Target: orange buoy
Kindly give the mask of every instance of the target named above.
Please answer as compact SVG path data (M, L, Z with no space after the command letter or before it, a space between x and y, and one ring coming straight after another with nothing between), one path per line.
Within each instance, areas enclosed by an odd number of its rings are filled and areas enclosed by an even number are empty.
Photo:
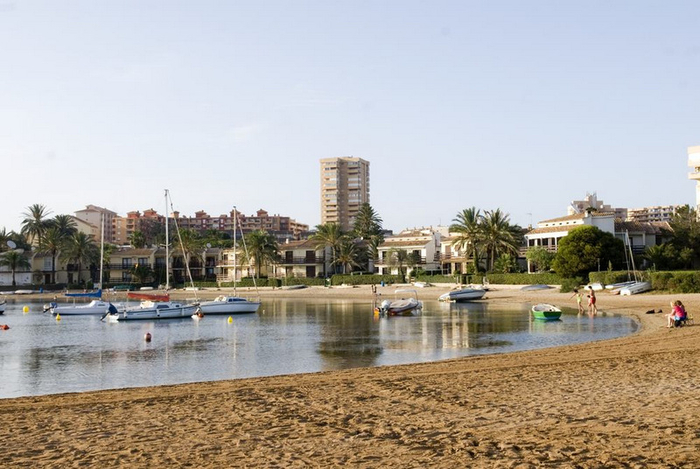
M11 328L7 325L5 324L1 324L3 325L0 325L0 330L7 330Z

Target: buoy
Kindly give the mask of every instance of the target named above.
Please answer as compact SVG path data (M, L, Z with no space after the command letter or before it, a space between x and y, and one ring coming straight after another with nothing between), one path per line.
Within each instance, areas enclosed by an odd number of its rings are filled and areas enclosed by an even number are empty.
M29 307L25 305L23 308L23 312L26 313L30 312L29 311Z
M144 338L146 342L150 342L152 337L150 333L151 332L147 332L144 337Z
M233 319L230 315L228 318L228 322L229 324L233 322Z
M60 314L57 314L56 317L56 321L60 321L61 319L61 318Z
M7 325L3 324L4 325L0 325L0 330L8 330L11 328Z

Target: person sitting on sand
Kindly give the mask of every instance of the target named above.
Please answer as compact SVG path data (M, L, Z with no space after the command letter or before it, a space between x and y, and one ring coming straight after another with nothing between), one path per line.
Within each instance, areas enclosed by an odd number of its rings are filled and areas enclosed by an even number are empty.
M667 327L671 328L678 323L676 322L686 320L687 314L683 305L680 300L676 300L675 302L671 302L672 309L671 313L667 315L668 322Z
M597 315L598 309L597 311L596 300L595 292L592 288L589 295L588 296L588 310L589 314L593 315Z
M582 306L583 297L582 293L577 289L573 289L574 295L571 296L574 297L575 295L576 299L578 308L578 314L582 314L584 311L583 304Z

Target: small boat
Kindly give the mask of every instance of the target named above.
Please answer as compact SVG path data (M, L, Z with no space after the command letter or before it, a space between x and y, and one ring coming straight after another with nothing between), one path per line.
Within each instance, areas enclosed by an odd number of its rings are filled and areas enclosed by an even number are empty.
M605 288L604 287L600 282L594 282L596 283L592 283L585 286L584 289L588 290L601 291Z
M389 315L411 315L417 310L422 308L422 303L417 298L417 293L415 290L405 289L399 289L395 291L395 300L383 300L379 308L380 312Z
M424 288L432 286L429 282L421 281L417 281L413 283L414 286L418 288Z
M556 320L560 318L561 314L561 310L555 306L548 304L537 304L533 305L531 310L534 318L544 320Z
M613 295L619 294L622 289L626 287L630 286L636 283L635 281L626 281L628 282L624 282L608 285L606 285L605 288L610 294L615 294Z
M197 309L197 305L191 304L185 304L177 302L158 302L143 300L139 306L128 308L120 312L111 312L106 315L107 321L112 322L135 320L146 320L167 319L184 318L192 316Z
M157 293L149 293L127 292L127 298L132 299L136 299L144 301L161 302L167 302L171 299L168 293L159 294Z
M644 292L651 290L651 282L635 282L634 283L625 287L620 290L619 294L622 296L627 296Z
M222 295L211 301L205 301L200 303L200 309L203 314L232 314L255 313L260 306L261 302L257 301L250 301L244 298L233 296L228 296Z
M532 285L527 285L521 288L522 291L534 291L548 289L554 288L550 286L545 284L534 284Z
M69 316L74 315L95 315L103 316L110 310L110 306L113 306L117 311L126 309L123 304L113 304L107 301L99 300L92 300L90 303L81 305L70 305L60 306L53 302L49 305L48 309L45 309L45 312L49 311L53 315Z
M475 300L482 298L485 294L486 290L478 288L467 288L459 290L451 291L439 296L438 301L452 301L459 302Z

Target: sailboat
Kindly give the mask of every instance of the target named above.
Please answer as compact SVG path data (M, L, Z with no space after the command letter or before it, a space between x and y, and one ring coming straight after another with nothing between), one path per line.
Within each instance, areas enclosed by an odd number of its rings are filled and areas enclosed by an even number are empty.
M648 291L651 290L651 283L646 281L642 281L636 270L628 231L625 232L626 237L625 238L627 246L626 254L629 253L629 257L631 261L634 278L633 282L619 289L620 296L627 296Z
M65 296L73 299L73 305L58 305L55 301L44 307L44 312L49 312L53 315L70 316L86 315L93 316L99 315L102 316L108 313L109 309L118 310L122 310L126 307L120 303L114 304L108 301L103 301L102 296L103 268L104 251L104 215L101 216L101 237L100 260L100 275L98 288L95 292L75 293L66 293ZM76 304L76 298L96 298L86 304Z
M167 291L169 290L169 238L168 227L169 213L168 208L169 192L166 188L165 193L166 210L165 214L166 254L166 294L152 294L138 293L138 298L142 300L138 306L126 308L122 311L111 310L106 316L109 322L113 322L133 320L147 320L181 318L189 317L195 312L198 306L197 304L187 304L179 302L170 301ZM188 275L191 279L189 268L186 263ZM178 237L182 246L182 242L178 229Z
M237 252L236 245L237 211L234 205L234 227L233 231L234 235L233 257L234 273L234 296L222 295L211 301L200 302L200 309L202 314L233 314L256 313L260 305L261 301L253 301L240 297L236 296L236 282ZM241 236L243 240L245 250L245 240L241 229Z

